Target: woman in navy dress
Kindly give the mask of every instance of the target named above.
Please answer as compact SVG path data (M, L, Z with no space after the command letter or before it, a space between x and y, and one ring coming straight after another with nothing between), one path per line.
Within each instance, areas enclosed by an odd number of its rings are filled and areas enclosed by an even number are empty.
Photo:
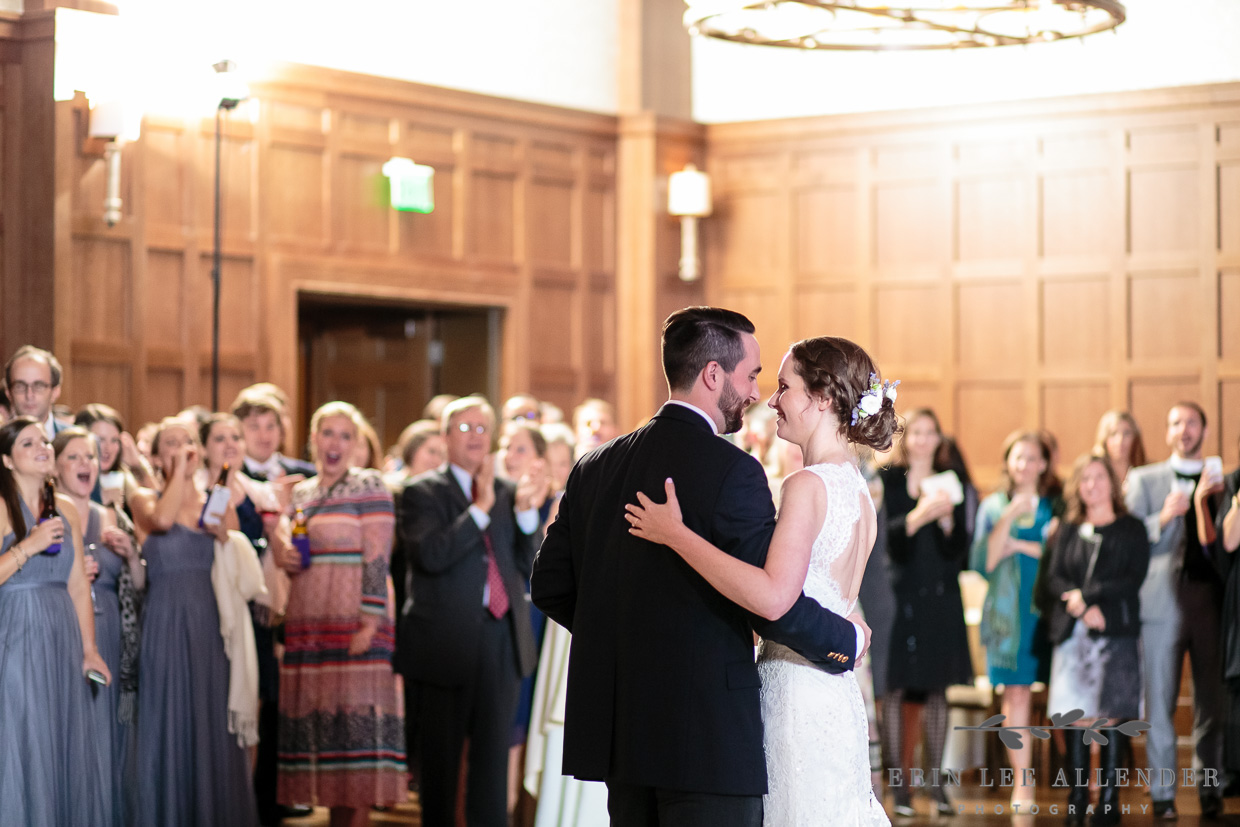
M137 526L148 534L143 550L149 583L143 621L139 687L138 771L142 786L136 822L139 827L252 827L259 822L246 753L229 729L228 704L230 670L221 635L218 606L211 579L215 540L237 525L235 509L229 508L222 523L209 533L197 525L207 496L193 481L203 452L193 423L177 418L163 420L151 448L167 482L161 494L143 489L131 499Z
M0 490L4 503L0 516L0 711L0 821L31 827L105 824L110 811L109 754L97 746L91 711L91 690L85 674L93 669L110 682L110 671L95 646L94 616L84 569L80 525L69 500L57 497L58 517L38 523L35 516L43 512L44 482L55 472L54 456L40 423L29 417L19 417L0 427Z
M59 488L74 505L83 533L86 572L91 581L91 598L94 605L97 646L114 679L112 684L96 689L92 704L100 748L111 750L111 824L119 827L129 824L136 784L133 748L135 703L132 690L121 677L137 667L137 591L144 585L145 573L130 534L120 528L116 510L90 500L99 476L98 438L79 426L60 431L53 442Z

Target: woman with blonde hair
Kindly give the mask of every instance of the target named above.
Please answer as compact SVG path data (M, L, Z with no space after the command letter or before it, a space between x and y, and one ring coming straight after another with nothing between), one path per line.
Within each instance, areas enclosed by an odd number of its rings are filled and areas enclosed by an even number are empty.
M1141 431L1135 419L1128 411L1113 409L1105 412L1099 420L1094 444L1090 452L1094 456L1108 458L1116 477L1122 486L1129 470L1146 464L1146 457Z
M1149 544L1143 523L1127 512L1115 473L1106 457L1082 456L1076 463L1065 489L1064 526L1059 530L1046 579L1049 592L1048 621L1050 640L1055 644L1047 708L1060 713L1075 709L1085 713L1075 724L1085 725L1104 718L1113 725L1139 717L1143 674L1139 655L1140 613L1140 590L1149 563ZM1118 731L1108 731L1100 752L1099 780L1100 796L1090 825L1098 827L1119 822L1117 771L1125 735ZM1071 779L1066 822L1071 825L1083 824L1089 800L1089 784L1076 785L1077 769L1090 778L1090 748L1079 731L1065 735L1065 764Z
M282 565L293 575L285 623L285 655L280 674L280 710L278 800L289 805L311 802L330 808L332 827L367 824L371 805L390 805L405 800L407 784L402 695L391 665L395 637L386 588L394 528L393 500L377 469L351 467L364 433L364 418L353 405L335 400L317 409L311 420L311 448L318 475L298 484L293 491L294 520L305 519L309 548L308 566L299 554L282 554Z

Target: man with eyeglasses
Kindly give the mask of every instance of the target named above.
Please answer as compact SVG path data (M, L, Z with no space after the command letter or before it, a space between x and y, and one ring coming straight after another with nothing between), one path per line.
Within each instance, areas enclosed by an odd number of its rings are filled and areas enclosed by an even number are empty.
M57 421L52 412L53 406L60 397L62 370L60 363L51 352L26 344L16 351L5 366L5 388L10 401L12 416L31 416L40 422L49 441L70 425Z
M402 491L398 532L408 555L406 603L402 610L396 666L406 679L417 743L410 747L420 755L422 822L427 827L453 827L464 741L469 741L466 787L466 822L473 827L506 827L508 754L521 678L533 672L536 651L524 586L532 568L539 517L531 502L537 487L528 480L515 484L495 477L491 453L496 414L484 397L467 396L450 403L441 415L448 456L448 465L413 478Z

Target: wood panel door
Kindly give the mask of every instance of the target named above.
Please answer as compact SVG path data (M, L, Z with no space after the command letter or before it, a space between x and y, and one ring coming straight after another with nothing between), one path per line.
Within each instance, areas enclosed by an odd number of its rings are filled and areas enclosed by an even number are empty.
M497 385L500 312L489 308L451 309L381 305L342 305L337 301L303 298L299 311L299 337L301 341L305 420L300 425L301 434L309 434L309 419L320 405L335 399L355 404L374 426L384 449L395 444L403 428L418 418L429 399L438 393L483 393L489 395Z

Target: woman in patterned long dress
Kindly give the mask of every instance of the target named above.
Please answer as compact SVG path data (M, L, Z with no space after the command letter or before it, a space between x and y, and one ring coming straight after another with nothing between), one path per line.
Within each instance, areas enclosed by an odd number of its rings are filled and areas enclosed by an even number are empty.
M849 340L825 336L795 343L780 367L777 390L768 403L777 413L777 435L801 446L806 468L788 476L782 487L780 514L763 569L725 553L684 526L671 480L666 483L668 502L659 506L639 492L640 506L627 505L633 534L671 547L719 592L750 611L770 619L780 618L803 591L828 609L845 617L855 610L861 579L877 533L877 519L867 485L858 468L856 444L886 451L897 428L892 385L878 381L876 367L866 352ZM787 647L764 640L758 662L762 685L761 702L769 790L764 800L765 827L805 827L815 825L884 827L890 824L871 786L868 721L856 673L827 674Z
M58 496L56 506L61 517L38 523L35 515L42 513L43 481L54 472L53 451L39 423L32 417L19 417L0 427L0 538L0 719L0 822L29 827L106 824L110 810L110 754L99 748L91 714L91 692L84 673L95 668L109 678L108 668L95 646L94 618L83 563L80 523L70 501ZM47 553L55 543L59 550Z
M298 560L285 555L281 561L293 575L285 624L285 653L280 675L280 700L278 801L287 804L313 802L331 808L332 827L367 824L371 805L388 805L405 800L407 788L401 690L391 666L395 635L387 604L387 574L394 527L393 502L378 471L349 468L360 433L361 414L348 403L331 402L317 410L311 421L311 442L319 475L295 486L292 506L306 515L312 563L303 571Z

